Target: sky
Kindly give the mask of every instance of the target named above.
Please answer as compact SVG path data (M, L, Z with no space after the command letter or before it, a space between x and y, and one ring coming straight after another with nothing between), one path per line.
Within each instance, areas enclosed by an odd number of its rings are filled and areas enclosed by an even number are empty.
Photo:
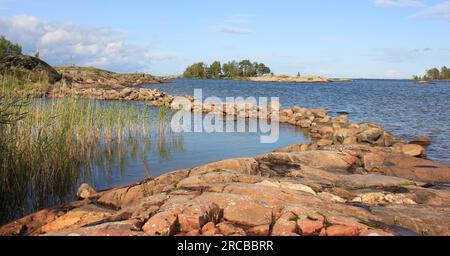
M140 0L115 1L107 0L79 0L75 1L53 0L0 0L0 34L22 45L25 53L32 54L38 51L42 59L53 65L73 65L93 66L120 72L144 71L157 75L180 75L189 64L202 61L208 64L215 60L225 61L246 59L266 63L274 73L295 75L299 72L303 75L319 75L329 77L368 78L410 78L432 67L450 66L450 1L438 0L301 0L283 1L249 0L245 1L231 0L198 0L180 1L168 0L162 1Z

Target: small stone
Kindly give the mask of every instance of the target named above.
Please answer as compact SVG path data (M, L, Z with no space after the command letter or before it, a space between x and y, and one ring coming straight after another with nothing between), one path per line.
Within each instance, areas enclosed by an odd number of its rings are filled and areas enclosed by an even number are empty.
M97 191L88 184L85 183L81 185L80 186L77 193L77 197L80 199L90 199L96 196L97 195Z

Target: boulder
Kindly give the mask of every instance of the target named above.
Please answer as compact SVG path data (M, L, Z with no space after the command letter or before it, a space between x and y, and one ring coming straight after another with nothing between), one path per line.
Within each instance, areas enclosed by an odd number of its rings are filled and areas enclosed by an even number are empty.
M297 220L297 225L299 229L299 231L302 235L303 236L308 236L319 235L324 225L324 224L323 220L315 220L304 218L305 219L301 219Z
M431 139L425 136L416 136L418 137L414 137L411 141L410 144L414 144L424 146L428 146L432 144Z
M169 211L165 211L159 213L155 215L146 222L142 228L145 233L149 235L156 236L172 236L179 232L178 219L176 213Z
M292 109L292 110L294 114L301 113L302 111L302 109L298 106L294 106Z
M358 141L358 142L362 143L379 144L379 143L383 136L384 132L382 129L378 128L368 128L368 129L363 131L357 135Z
M185 232L189 232L195 230L202 230L203 226L210 222L217 223L219 219L221 212L217 204L212 203L206 204L193 203L186 206L188 207L184 206L182 213L178 214L178 219L180 231Z
M312 109L311 112L315 117L320 118L325 118L323 117L327 116L328 111L325 109Z
M426 157L426 153L425 149L421 146L416 144L406 144L401 146L401 152L406 155L414 157L419 157L424 158Z

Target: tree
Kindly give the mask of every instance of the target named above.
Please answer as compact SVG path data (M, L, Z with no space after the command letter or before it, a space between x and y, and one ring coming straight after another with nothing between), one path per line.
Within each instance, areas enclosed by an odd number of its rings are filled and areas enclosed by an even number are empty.
M251 60L244 60L239 63L240 74L241 73L243 77L250 77L250 73L252 72L253 64L249 61Z
M449 69L445 66L441 68L440 77L440 79L445 80L450 80L450 69Z
M427 75L426 75L429 79L434 80L439 80L440 76L440 72L439 69L435 68L433 68L428 70L427 71Z
M15 44L10 41L3 36L0 36L0 58L2 58L6 56L13 55L13 56L22 54L22 48L19 44Z
M203 62L195 63L187 68L183 75L184 78L219 78L224 77L228 78L251 77L261 76L263 75L270 74L271 70L265 64L256 62L252 62L249 60L243 60L239 62L234 61L230 61L221 65L220 61L214 61L208 68Z
M228 78L238 77L242 75L241 74L239 66L237 62L235 61L230 61L232 62L224 63L223 65L222 72L223 70L223 75Z
M207 69L206 65L202 62L198 62L200 63L195 63L187 68L183 75L184 78L191 78L198 79L207 78Z
M218 61L214 61L210 66L208 69L208 78L220 78L222 75L222 66L220 62Z
M266 74L271 74L271 69L266 66L264 65L266 64L261 63L259 65L258 63L257 71L257 75L259 76L268 75Z

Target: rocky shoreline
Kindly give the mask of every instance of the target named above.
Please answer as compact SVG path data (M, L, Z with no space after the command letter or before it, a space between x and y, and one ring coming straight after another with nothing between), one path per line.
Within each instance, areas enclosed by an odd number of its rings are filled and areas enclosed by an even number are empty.
M209 164L186 170L180 170L135 184L105 191L97 192L87 184L82 185L78 193L80 200L35 213L0 228L0 235L95 236L163 236L180 235L187 236L238 235L261 236L377 236L414 235L450 235L450 166L427 160L425 146L431 142L426 138L419 137L408 143L384 130L381 126L369 123L357 124L351 123L345 114L332 119L325 109L307 109L295 107L279 111L279 121L307 129L314 141L310 143L294 145L252 158L231 159ZM178 98L155 90L148 101L151 106L166 106L177 109ZM260 109L248 105L241 115L250 118L258 115ZM191 110L209 113L217 110L214 105L207 105L197 110L194 105ZM127 99L130 95L119 99Z
M279 105L274 103L266 109L250 104L217 105L213 104L196 105L193 96L177 97L155 89L139 88L132 86L150 81L153 77L137 74L126 76L88 68L60 68L62 82L46 91L33 90L13 92L20 96L57 98L74 97L101 100L142 101L151 106L223 115L228 115L231 108L235 118L254 118L277 119L281 122L307 129L313 141L309 143L294 145L252 158L231 159L209 164L186 170L180 170L135 184L98 192L87 184L82 185L77 195L80 200L40 211L0 227L1 236L37 235L128 236L179 235L207 236L218 235L282 236L313 235L329 236L416 235L450 235L450 166L426 160L426 146L431 143L428 138L418 137L408 143L386 131L379 125L368 123L356 124L350 122L347 114L332 118L325 109L307 109L296 106L278 111ZM190 109L184 109L182 103L187 101L192 103ZM50 68L41 63L35 67Z
M299 76L277 75L273 75L273 76L251 77L248 78L248 80L256 82L278 82L299 83L322 83L343 82L351 82L354 80L348 79L332 79L326 78L319 76Z

